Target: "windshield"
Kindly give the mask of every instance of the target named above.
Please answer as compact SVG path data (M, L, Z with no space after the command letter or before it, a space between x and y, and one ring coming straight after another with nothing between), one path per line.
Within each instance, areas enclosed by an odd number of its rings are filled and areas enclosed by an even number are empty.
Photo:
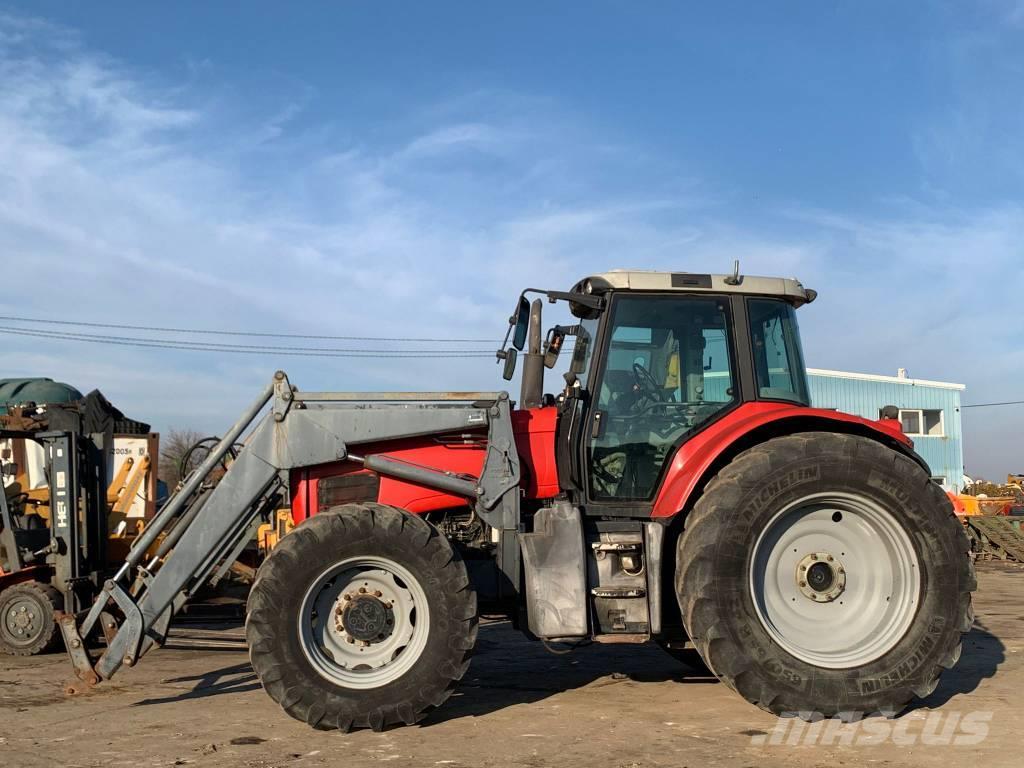
M794 307L784 301L767 299L749 299L748 304L750 330L758 388L759 398L786 400L809 406L808 386Z

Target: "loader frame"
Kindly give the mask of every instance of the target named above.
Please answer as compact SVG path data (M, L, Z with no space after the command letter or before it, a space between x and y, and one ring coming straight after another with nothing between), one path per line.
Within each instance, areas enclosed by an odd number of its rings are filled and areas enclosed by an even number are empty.
M520 532L520 461L515 445L508 392L412 392L378 393L300 392L281 370L194 472L189 475L132 546L124 563L104 585L84 617L68 612L57 617L78 681L68 686L69 693L112 677L122 665L131 667L142 655L165 642L171 619L203 584L219 580L228 570L258 524L277 507L288 491L290 470L344 460L356 462L372 471L465 497L482 520L499 534L496 556L502 593L517 594L520 582L520 554L516 535ZM363 456L351 450L361 444L443 433L476 431L487 430L487 454L479 477L471 478L378 455ZM210 474L250 428L269 402L271 406L252 430L228 470L214 486ZM108 643L104 652L94 661L85 641L100 627ZM120 610L121 621L107 608L112 602Z

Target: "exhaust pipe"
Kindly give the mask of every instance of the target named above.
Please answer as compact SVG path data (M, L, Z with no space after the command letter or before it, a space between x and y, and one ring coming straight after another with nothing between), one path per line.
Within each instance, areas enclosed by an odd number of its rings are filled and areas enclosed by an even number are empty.
M542 349L542 300L538 298L533 301L531 306L528 342L522 370L520 408L535 408L541 405L543 394L543 387L544 367Z

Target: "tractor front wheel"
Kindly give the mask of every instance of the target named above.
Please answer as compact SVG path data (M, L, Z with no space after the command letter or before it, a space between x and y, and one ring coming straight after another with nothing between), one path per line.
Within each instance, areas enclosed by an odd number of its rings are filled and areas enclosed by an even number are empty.
M476 599L463 562L448 540L424 520L398 508L372 503L337 506L308 519L281 540L260 568L250 593L246 629L252 664L267 693L292 716L320 729L384 728L398 723L413 724L446 700L467 669L477 633Z
M808 717L899 713L914 696L925 697L936 688L941 670L953 667L961 652L961 637L972 625L971 592L976 586L967 540L946 495L913 460L868 438L814 431L773 439L741 453L710 482L688 519L678 545L676 589L686 629L709 667L728 685L762 709Z

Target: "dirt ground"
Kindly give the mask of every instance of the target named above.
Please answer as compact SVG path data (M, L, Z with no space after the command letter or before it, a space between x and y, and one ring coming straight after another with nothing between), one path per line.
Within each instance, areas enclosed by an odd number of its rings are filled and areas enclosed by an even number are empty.
M43 766L294 766L300 768L333 764L357 767L384 763L399 766L585 766L595 768L812 765L1019 766L1024 700L1024 569L980 563L976 626L966 641L961 660L933 694L897 720L875 719L843 727L836 721L807 726L796 720L775 718L752 707L715 680L697 675L653 646L590 646L559 657L524 639L503 622L483 626L473 666L453 698L419 726L346 735L313 731L284 715L262 691L249 666L238 626L203 629L188 625L177 629L172 643L86 696L67 700L61 691L69 666L62 654L24 660L0 657L0 767Z

